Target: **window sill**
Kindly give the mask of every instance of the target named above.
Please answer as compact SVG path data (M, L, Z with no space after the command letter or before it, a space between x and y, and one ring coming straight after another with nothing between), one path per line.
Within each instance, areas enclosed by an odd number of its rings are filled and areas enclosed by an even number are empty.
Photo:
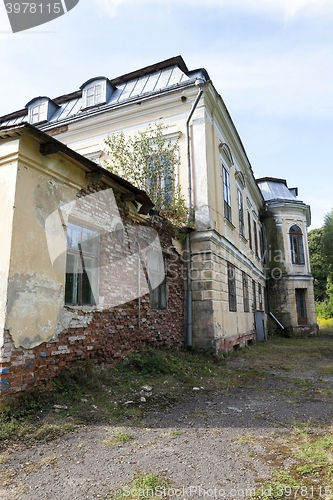
M244 235L240 234L240 237L242 241L246 244L248 243L248 241L245 237Z
M94 312L101 311L104 309L95 305L76 305L64 304L64 307L69 310L74 311Z
M225 217L224 218L225 223L227 226L228 224L230 228L234 231L236 228L232 223L230 220Z

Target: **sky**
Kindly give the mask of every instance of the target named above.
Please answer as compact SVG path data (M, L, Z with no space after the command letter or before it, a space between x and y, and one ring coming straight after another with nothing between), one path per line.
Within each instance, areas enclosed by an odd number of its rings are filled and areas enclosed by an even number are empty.
M12 34L3 2L0 6L0 96L0 116L21 108L34 97L44 95L53 98L76 90L88 79L101 75L110 79L177 55L182 55L189 69L205 68L225 103L241 138L255 174L285 178L289 187L299 187L299 199L311 206L312 222L310 229L322 227L325 215L333 208L332 188L333 184L333 88L333 2L328 0L91 0L81 0L74 8L63 16L36 28Z

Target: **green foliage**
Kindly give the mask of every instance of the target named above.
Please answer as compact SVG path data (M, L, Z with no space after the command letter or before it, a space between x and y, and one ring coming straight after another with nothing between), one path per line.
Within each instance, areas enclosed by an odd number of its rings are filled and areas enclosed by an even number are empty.
M323 250L328 267L328 270L333 282L333 208L327 215L326 213L325 219L322 238L322 244Z
M328 319L333 318L333 210L325 216L324 228L311 230L308 235L309 239L309 246L311 270L314 277L314 288L316 304L316 313L319 318Z
M150 125L145 131L140 131L126 139L123 132L109 136L105 141L106 147L105 152L109 155L109 160L104 162L105 168L122 177L140 189L145 190L157 209L177 227L184 227L188 219L188 211L185 199L181 193L180 185L176 185L174 176L180 161L178 141L168 139L165 135L166 127L158 123L154 128Z
M152 350L145 353L140 353L138 352L130 354L128 358L130 365L133 369L143 373L144 374L154 375L156 376L166 374L180 375L184 375L186 371L180 362L179 357L170 355L166 356L161 352L156 350Z
M311 269L314 279L314 293L316 301L321 302L326 299L326 287L327 283L328 267L325 259L324 252L322 246L323 228L310 230L308 234L309 248Z

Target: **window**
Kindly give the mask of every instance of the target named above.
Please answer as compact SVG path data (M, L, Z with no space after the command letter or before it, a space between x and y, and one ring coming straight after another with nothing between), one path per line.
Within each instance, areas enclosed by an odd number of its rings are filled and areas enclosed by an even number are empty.
M101 103L105 100L103 98L102 100L103 92L103 85L101 84L97 84L87 89L86 94L86 107L94 106Z
M251 216L249 211L248 214L248 232L249 246L252 251L253 246L252 248L252 239L251 222Z
M290 229L289 231L291 247L292 257L292 263L295 264L299 264L304 265L304 256L302 231L297 225L293 225Z
M260 255L261 259L264 259L264 247L263 232L261 228L259 226L259 235L260 251Z
M65 304L72 305L95 305L97 297L98 277L98 254L99 236L97 231L69 222L67 233L66 279L65 292Z
M256 284L254 280L252 281L253 297L253 310L255 311L257 307L256 294Z
M228 219L231 223L232 220L231 211L231 205L230 184L230 175L226 168L222 164L223 187L224 203L224 217Z
M43 121L47 120L47 103L45 102L41 104L36 106L31 109L31 122L32 124L39 123Z
M155 203L157 208L167 209L171 207L174 197L174 175L172 152L165 152L160 157L157 155L153 155L149 157L147 165L146 182L146 190L148 194Z
M260 283L258 283L258 287L259 303L259 310L262 311L263 309L263 301L262 292L262 288Z
M229 306L229 311L237 311L237 305L236 288L235 271L235 267L231 264L228 263L228 284Z
M269 313L268 296L267 287L265 287L263 288L264 294L264 310L267 315Z
M296 302L298 319L298 323L299 325L306 324L307 322L306 304L305 299L305 289L297 289L295 290L296 296Z
M257 229L257 225L255 220L253 220L253 228L254 236L255 254L258 258L259 257L258 248L258 240Z
M244 219L243 200L243 196L241 191L238 187L237 191L238 199L239 223L239 229L240 235L245 236L244 231Z
M34 98L28 102L25 106L28 110L28 122L31 124L36 124L48 121L54 114L59 109L59 105L47 97L45 96L41 96Z
M149 267L149 278L150 300L150 304L152 309L167 309L167 286L166 271L167 267L166 264L166 260L162 258L161 253L153 251L149 255L148 263ZM153 289L151 284L160 281L161 268L162 264L164 267L164 278L162 282L157 286Z
M243 292L244 308L244 312L249 312L249 300L248 281L248 277L243 271L242 275L243 287Z

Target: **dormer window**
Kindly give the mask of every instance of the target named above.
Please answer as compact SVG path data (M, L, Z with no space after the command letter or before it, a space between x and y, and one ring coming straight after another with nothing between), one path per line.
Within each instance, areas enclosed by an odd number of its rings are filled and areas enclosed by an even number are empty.
M102 86L103 85L99 84L92 87L87 90L86 103L87 107L94 106L101 103L102 101L102 94L103 94L102 90Z
M83 84L80 88L82 91L82 109L84 109L104 104L109 100L114 90L114 88L110 81L105 77L98 77L89 80Z
M56 103L47 97L38 97L33 99L28 103L27 103L25 107L28 108L28 119L29 123L34 125L39 124L43 122L48 121L51 119L55 112L59 107Z
M46 120L47 118L46 111L47 113L47 107L45 102L32 108L31 113L31 123L33 124L41 122Z

